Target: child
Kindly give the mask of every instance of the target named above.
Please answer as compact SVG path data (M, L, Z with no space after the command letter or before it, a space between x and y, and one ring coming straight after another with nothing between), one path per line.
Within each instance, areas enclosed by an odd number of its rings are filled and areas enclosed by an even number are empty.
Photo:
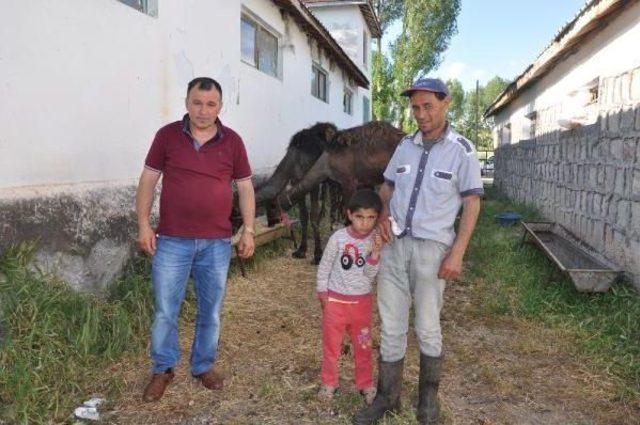
M356 388L364 395L366 403L370 405L375 397L376 389L373 384L372 369L372 304L371 287L378 270L379 257L382 246L382 238L374 230L382 205L379 196L371 190L360 190L352 197L347 206L347 214L351 225L335 232L330 238L324 251L317 273L317 290L323 312L322 326L323 340L323 359L321 373L321 386L318 396L321 401L331 401L338 385L338 362L344 334L348 329L354 351Z

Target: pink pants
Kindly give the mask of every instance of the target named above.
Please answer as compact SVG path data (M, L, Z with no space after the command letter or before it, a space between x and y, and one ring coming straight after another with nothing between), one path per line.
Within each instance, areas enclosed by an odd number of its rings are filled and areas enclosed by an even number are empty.
M355 378L357 390L362 390L373 386L372 365L372 298L370 294L358 296L347 296L330 292L323 314L322 326L323 338L323 359L321 373L321 380L323 385L337 387L339 382L338 364L343 338L345 331L349 331L354 353L355 365Z

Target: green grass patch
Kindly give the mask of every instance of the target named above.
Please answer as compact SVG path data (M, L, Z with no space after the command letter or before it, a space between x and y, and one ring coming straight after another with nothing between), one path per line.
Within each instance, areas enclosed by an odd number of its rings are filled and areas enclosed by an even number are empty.
M527 220L541 219L535 209L522 205L511 203L490 188L467 256L470 277L479 284L475 287L480 301L475 312L481 315L502 315L535 319L549 326L565 330L568 335L575 338L577 350L593 359L593 365L604 369L620 379L624 395L636 398L640 396L640 296L629 284L622 282L614 285L609 292L596 294L578 292L571 281L557 272L554 264L538 249L530 244L521 244L523 233L521 226L503 227L494 221L495 214L506 211L517 211Z
M125 356L145 352L148 343L153 311L153 298L150 280L150 262L148 257L139 257L131 262L124 274L102 297L73 291L64 283L28 267L35 247L22 246L5 251L0 259L0 384L0 422L32 424L64 421L78 405L96 391L100 391L109 399L115 398L124 386L123 377L107 369ZM255 272L263 262L275 257L292 244L287 240L277 240L260 248L252 259L246 262L248 272ZM193 285L189 284L181 315L191 317L195 314ZM237 261L232 261L229 275L240 274Z
M7 250L0 260L1 325L4 332L0 355L0 417L11 423L42 423L62 420L95 389L95 383L105 381L105 367L126 353L137 352L145 349L152 309L152 303L146 261L139 260L131 264L125 277L112 286L105 298L75 292L63 283L28 268L33 248L22 247ZM111 387L118 387L117 376L112 376L104 389L108 395Z

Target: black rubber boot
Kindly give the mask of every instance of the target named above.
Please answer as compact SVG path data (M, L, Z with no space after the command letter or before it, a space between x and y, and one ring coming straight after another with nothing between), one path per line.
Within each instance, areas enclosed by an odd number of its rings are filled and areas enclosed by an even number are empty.
M387 362L380 360L379 365L379 372L376 397L371 405L357 412L352 421L353 425L368 425L376 423L379 420L388 412L399 412L401 405L400 398L403 376L403 371L404 359L393 362Z
M439 413L439 405L437 396L442 368L442 356L438 357L431 357L421 353L420 358L419 391L418 399L417 420L420 425L431 425L438 423Z

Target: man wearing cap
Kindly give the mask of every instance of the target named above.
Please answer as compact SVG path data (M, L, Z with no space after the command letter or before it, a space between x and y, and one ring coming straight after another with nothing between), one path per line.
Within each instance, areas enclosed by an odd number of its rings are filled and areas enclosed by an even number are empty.
M178 317L189 277L193 275L197 304L197 313L194 338L190 356L191 374L208 389L222 389L224 376L213 366L217 358L221 313L231 252L231 238L232 180L236 183L244 226L238 245L238 256L245 258L252 255L254 249L253 230L255 210L254 191L251 179L251 171L244 145L238 134L222 124L218 117L222 104L222 90L219 83L209 77L199 77L189 82L185 102L187 111L182 120L166 125L158 131L148 153L138 187L136 204L139 230L138 241L141 248L152 256L152 280L155 303L154 319L151 334L151 356L153 363L153 375L143 394L144 401L158 401L175 375L173 369L180 359L180 348L178 342ZM158 227L154 230L150 224L150 215L155 186L162 174L163 180L160 202L160 215Z
M462 260L475 226L480 208L480 196L484 193L480 173L480 166L473 144L454 131L446 120L450 99L447 87L441 80L426 78L416 81L412 87L401 94L410 98L410 105L419 129L415 134L407 135L398 146L384 173L385 181L380 190L383 206L378 228L386 244L381 256L381 263L378 278L378 305L381 322L381 340L377 396L372 405L354 415L353 424L371 424L382 418L386 412L399 410L404 360L406 350L410 308L413 301L415 330L420 351L419 395L417 417L419 425L437 423L439 412L437 394L442 366L442 340L440 319L445 281L457 278L462 271ZM454 231L454 223L461 205L463 209L457 236Z

